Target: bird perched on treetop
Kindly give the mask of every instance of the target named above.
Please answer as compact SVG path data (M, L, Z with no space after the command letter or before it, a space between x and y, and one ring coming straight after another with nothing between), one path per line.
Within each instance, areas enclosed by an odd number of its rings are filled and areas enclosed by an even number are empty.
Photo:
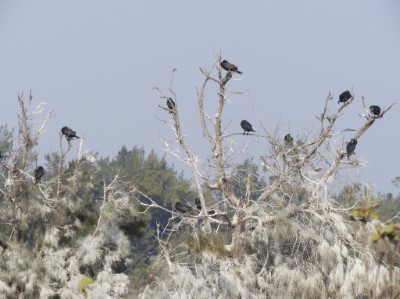
M352 96L350 92L347 90L345 91L339 95L339 99L338 104L342 102L344 103L348 101Z
M35 170L34 172L35 182L35 183L39 182L39 180L43 177L44 173L44 168L42 166L38 166Z
M349 160L349 157L353 154L357 144L357 140L355 139L351 139L349 143L348 143L346 147L347 153L347 157Z
M381 112L381 108L379 106L375 105L371 105L369 108L370 112L373 117L377 117L379 116Z
M180 212L183 213L189 212L193 210L187 203L180 201L178 201L175 205L175 209Z
M284 136L284 140L288 146L289 145L292 146L293 144L293 138L289 133Z
M66 138L68 142L69 141L74 138L81 138L75 134L77 133L68 127L66 126L64 126L61 130L62 136L63 134Z
M238 70L238 67L233 64L229 63L227 60L223 60L221 63L221 67L225 70L229 72L235 72L239 74L242 74L242 72Z
M168 107L170 110L174 110L175 108L175 103L172 98L168 98L166 103Z
M248 135L248 132L253 131L251 132L255 132L252 127L252 126L248 121L244 120L242 120L240 124L240 125L244 131L243 135L245 135L246 131Z

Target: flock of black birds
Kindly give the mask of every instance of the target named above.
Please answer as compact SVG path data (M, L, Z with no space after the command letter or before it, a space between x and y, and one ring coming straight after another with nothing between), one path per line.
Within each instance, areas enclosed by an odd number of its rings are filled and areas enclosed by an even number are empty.
M224 59L220 64L221 67L228 72L227 77L231 77L233 73L243 74L238 68L237 66L231 63ZM175 209L181 213L185 213L193 211L193 208L185 202L179 201L175 205ZM346 151L348 160L354 152L357 144L357 139L351 139L346 146ZM251 123L246 120L242 120L240 125L243 130L243 135L247 135L251 132L256 132L252 127ZM338 104L347 102L353 97L350 91L346 90L339 95ZM369 116L375 118L379 117L381 113L381 108L376 105L371 105L369 108ZM287 146L293 146L293 137L289 134L284 135L284 140ZM167 104L168 108L173 112L175 111L175 103L171 98L167 98ZM201 206L200 199L196 198L195 203L198 210L201 210Z
M346 148L347 158L349 159L350 157L354 152L357 145L357 141L356 139L352 139L347 143ZM369 116L375 118L376 118L380 117L381 113L381 109L379 106L375 105L371 105L369 108ZM345 103L352 98L352 93L351 95L350 91L347 90L345 91L339 95L339 99L338 104L341 103Z
M61 134L65 136L67 141L69 142L74 138L79 139L80 137L76 135L76 132L70 128L66 126L64 126L61 130ZM35 170L34 169L34 174L35 184L37 184L41 179L44 176L45 172L44 168L41 166L37 166Z

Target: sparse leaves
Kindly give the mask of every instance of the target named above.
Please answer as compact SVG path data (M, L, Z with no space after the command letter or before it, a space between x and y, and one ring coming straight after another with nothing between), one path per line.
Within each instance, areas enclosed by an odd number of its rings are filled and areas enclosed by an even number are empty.
M373 204L356 207L349 211L348 215L354 220L358 220L365 223L373 219L379 219L379 215L378 214L375 210L378 206L380 204L376 203L373 203Z
M94 281L91 277L84 276L84 277L80 279L79 284L79 288L80 292L85 293L86 293L86 287L91 284L95 282Z
M383 239L386 237L392 242L396 245L398 241L400 236L400 224L396 224L391 221L389 221L384 224L385 225L379 224L378 223L375 227L375 232L371 234L371 239L373 242L377 242L378 240Z

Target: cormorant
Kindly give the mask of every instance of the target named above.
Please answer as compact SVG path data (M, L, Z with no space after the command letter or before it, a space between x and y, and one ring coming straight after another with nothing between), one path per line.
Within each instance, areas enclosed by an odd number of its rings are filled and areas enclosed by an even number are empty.
M166 103L168 107L170 110L174 110L175 108L175 103L172 98L168 98Z
M201 202L199 198L195 198L195 202L196 208L200 211L202 209Z
M81 138L75 134L77 133L68 127L66 126L64 126L61 130L62 135L66 135L65 136L67 140L68 141L69 141L74 138Z
M293 144L293 138L289 133L284 136L284 140L288 146L289 145L292 146Z
M252 127L252 126L248 121L244 120L242 120L240 124L242 128L244 131L243 135L245 135L246 131L247 133L253 131L251 132L255 132Z
M202 208L200 199L199 198L195 198L196 209L197 208L200 212ZM211 210L207 211L208 215L212 215L216 213L214 210Z
M348 101L352 96L350 92L347 90L345 91L339 95L339 99L338 104L342 102L344 103Z
M238 67L233 64L229 63L227 60L223 60L221 63L221 67L225 70L229 72L235 72L239 74L242 74L242 72L238 70Z
M180 212L183 213L189 212L193 210L192 209L188 204L181 201L178 201L175 205L175 209Z
M353 154L357 144L357 140L355 139L351 139L348 143L346 147L347 153L347 157L349 160L349 157Z
M43 177L44 173L44 168L42 166L38 166L35 170L34 172L35 182L36 183L38 183L41 178Z
M369 106L370 112L373 117L377 117L379 116L381 112L381 108L379 106L375 105L371 105L370 108Z

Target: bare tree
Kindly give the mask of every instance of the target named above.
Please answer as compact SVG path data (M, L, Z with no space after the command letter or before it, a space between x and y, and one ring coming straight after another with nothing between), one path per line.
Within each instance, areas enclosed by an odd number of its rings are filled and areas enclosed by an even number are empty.
M161 98L166 100L172 96L175 104L173 111L164 105L158 106L169 113L166 122L173 131L176 143L164 139L164 146L167 151L189 167L201 204L201 211L197 213L173 213L170 229L164 232L169 237L159 239L164 257L172 275L170 282L176 289L168 292L168 296L185 293L187 297L202 297L219 295L223 297L242 298L288 297L319 298L353 297L372 292L370 286L375 277L367 273L361 283L357 277L362 271L360 265L364 264L367 269L377 269L372 250L364 250L351 232L351 228L342 217L343 208L334 204L329 193L329 185L335 181L335 174L343 168L357 168L362 162L357 155L353 155L348 145L351 139L356 141L379 119L384 117L394 104L390 105L378 117L365 114L366 122L359 128L336 131L335 125L338 120L354 102L355 95L330 112L333 95L329 94L318 118L321 128L313 135L293 143L287 143L277 130L273 132L268 131L254 108L254 112L263 131L253 137L265 139L269 146L266 153L259 157L260 165L270 179L270 183L263 188L255 200L250 197L252 193L249 174L244 192L239 197L233 192L232 175L235 165L233 161L238 153L247 149L235 149L234 134L229 134L225 131L226 121L223 117L224 106L229 104L228 97L231 92L228 87L235 75L229 71L224 75L220 65L222 58L218 57L209 70L200 67L204 80L197 92L197 100L202 136L209 145L211 158L200 158L186 140L180 119L179 100L172 87L174 71L168 93L155 86ZM192 232L198 236L205 232L213 232L212 223L217 224L217 231L222 227L230 233L224 236L224 248L230 257L216 263L215 251L205 250L200 263L196 263L190 270L182 264L178 248L183 244L173 247L171 237L188 225L192 227ZM210 113L204 108L206 90L217 88L215 111ZM220 194L220 203L212 207L214 213L209 215L205 193L208 189ZM160 294L160 290L166 291L159 283L146 289L142 296ZM196 281L200 281L210 288L200 290ZM382 294L383 278L376 287ZM155 203L141 203L148 207L158 207ZM352 138L343 138L349 132L354 132ZM231 277L221 284L223 275ZM215 272L207 269L214 266L218 268ZM185 283L178 279L191 281ZM339 137L343 141L338 145ZM168 288L164 279L163 284Z

